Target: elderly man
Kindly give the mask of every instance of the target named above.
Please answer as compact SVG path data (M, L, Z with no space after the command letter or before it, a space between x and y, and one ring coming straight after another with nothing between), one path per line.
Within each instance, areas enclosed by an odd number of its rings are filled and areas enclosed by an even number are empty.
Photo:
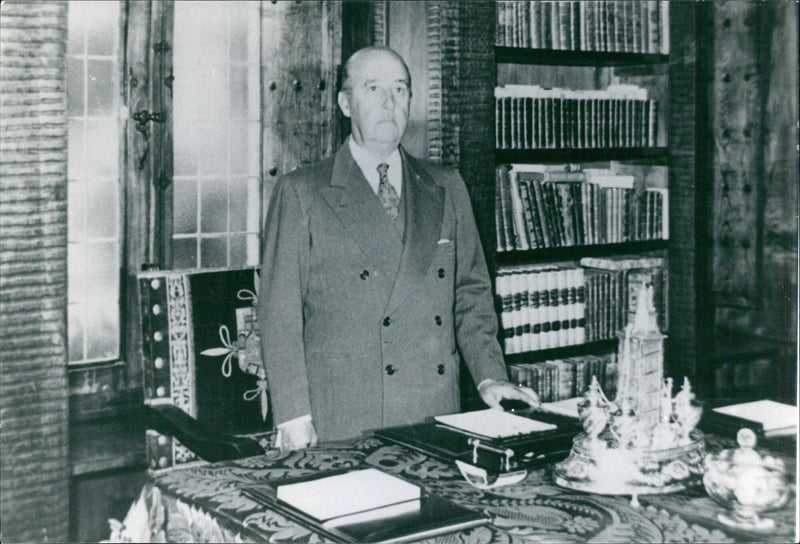
M372 428L418 422L433 415L459 410L459 351L485 403L498 409L503 398L539 404L534 392L509 384L499 345L489 279L466 188L458 172L409 156L399 145L407 126L411 96L409 71L403 59L389 48L371 47L357 51L345 64L343 89L338 95L338 104L352 122L351 135L333 158L282 176L274 190L266 224L258 308L264 360L278 432L278 445L285 450L303 448L318 441L350 438Z

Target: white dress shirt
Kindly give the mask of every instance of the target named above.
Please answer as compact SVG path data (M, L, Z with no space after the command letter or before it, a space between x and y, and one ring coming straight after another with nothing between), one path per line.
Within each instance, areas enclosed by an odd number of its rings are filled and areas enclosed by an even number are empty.
M375 194L378 194L378 188L380 179L377 168L379 164L386 163L389 167L387 171L388 180L400 198L402 187L402 160L398 149L396 149L387 157L383 160L377 159L366 149L358 145L351 136L348 139L348 144L353 158L361 170L372 189Z

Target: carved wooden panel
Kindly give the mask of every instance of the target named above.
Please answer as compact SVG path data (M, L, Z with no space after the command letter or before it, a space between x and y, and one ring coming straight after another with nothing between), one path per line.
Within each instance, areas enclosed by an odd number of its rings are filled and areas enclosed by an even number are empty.
M313 163L334 153L337 146L336 107L337 70L341 60L341 3L333 1L321 2L266 2L262 4L262 99L263 127L264 211L267 205L276 177L299 166Z
M714 57L711 104L711 118L713 143L713 187L714 199L712 224L713 232L712 286L718 306L752 307L756 301L758 263L757 218L759 193L763 190L763 157L759 146L762 134L762 106L759 89L763 75L758 62L758 42L759 5L748 2L715 3L713 13Z

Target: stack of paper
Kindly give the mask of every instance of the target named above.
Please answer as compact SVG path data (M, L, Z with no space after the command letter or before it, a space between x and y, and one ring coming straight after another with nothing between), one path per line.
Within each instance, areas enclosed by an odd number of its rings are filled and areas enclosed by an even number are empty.
M798 420L798 407L769 400L756 401L716 408L712 411L723 414L754 422L763 426L764 437L785 436L797 434Z
M584 400L583 397L576 397L567 399L559 401L541 404L542 410L563 415L574 418L579 418L579 412L578 405Z
M389 474L370 468L302 482L277 486L277 498L320 521L364 512L419 499L422 494L419 487Z
M499 439L557 429L556 425L546 423L500 410L494 409L487 409L477 411L439 416L435 416L435 421L450 426L467 433L492 439Z

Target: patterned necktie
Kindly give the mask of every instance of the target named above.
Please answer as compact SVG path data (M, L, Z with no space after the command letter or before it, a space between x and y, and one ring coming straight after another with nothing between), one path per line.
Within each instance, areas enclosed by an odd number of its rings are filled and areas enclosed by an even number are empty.
M389 165L385 163L381 163L377 167L379 175L378 197L382 205L385 210L394 221L397 218L399 210L399 197L395 189L389 182L387 172Z

